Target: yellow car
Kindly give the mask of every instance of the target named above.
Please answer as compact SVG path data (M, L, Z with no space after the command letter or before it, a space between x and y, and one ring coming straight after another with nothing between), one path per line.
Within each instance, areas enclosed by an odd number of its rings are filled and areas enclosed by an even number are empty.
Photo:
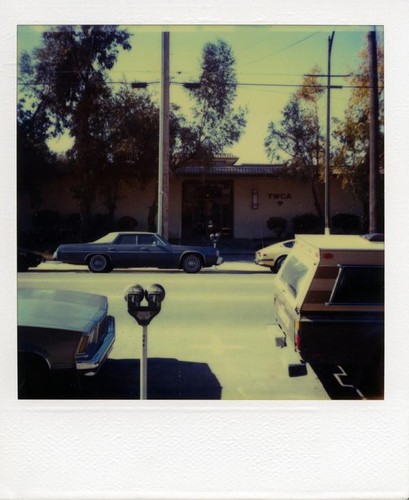
M285 259L290 250L293 246L295 241L294 239L290 240L286 240L263 248L257 251L255 255L255 263L262 266L269 267L273 273L277 273Z

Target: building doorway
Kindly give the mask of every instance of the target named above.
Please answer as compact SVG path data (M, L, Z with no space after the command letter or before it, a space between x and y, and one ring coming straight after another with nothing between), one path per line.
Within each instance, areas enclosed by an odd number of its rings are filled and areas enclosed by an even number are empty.
M226 237L233 237L233 185L232 181L208 181L190 180L183 182L182 193L182 237L187 240L202 239L209 238L210 234L219 233Z

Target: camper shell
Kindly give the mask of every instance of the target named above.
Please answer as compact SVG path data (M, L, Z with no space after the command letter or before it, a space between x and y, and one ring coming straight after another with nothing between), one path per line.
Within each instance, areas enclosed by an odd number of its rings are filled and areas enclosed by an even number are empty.
M298 354L303 363L324 363L369 366L378 366L383 371L384 329L384 243L381 235L297 235L294 246L274 280L273 297L275 319L284 334L282 346L290 345Z

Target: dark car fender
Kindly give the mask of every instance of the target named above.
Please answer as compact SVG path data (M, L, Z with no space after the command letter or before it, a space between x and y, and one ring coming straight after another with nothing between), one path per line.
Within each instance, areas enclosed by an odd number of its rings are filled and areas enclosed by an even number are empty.
M202 262L203 266L205 266L207 262L206 256L201 252L195 249L191 249L193 250L186 250L180 255L179 260L179 269L180 267L181 269L184 258L188 255L195 255L199 256Z
M37 364L42 364L47 367L48 370L51 370L51 364L49 358L49 353L42 349L37 346L35 347L28 346L18 350L18 356L19 360L25 363L29 363L30 365Z
M86 254L84 258L84 264L88 265L89 260L94 256L97 255L101 255L105 257L106 257L109 262L113 262L112 261L110 254L106 250L96 251L95 250Z

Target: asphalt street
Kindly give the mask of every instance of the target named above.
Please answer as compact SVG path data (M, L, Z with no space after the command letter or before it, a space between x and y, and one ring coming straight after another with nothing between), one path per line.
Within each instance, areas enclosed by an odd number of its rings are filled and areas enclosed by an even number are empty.
M108 295L110 312L116 319L116 341L107 363L95 377L89 378L79 387L71 385L67 392L58 385L54 397L67 398L131 399L139 397L139 370L142 348L142 329L127 312L124 293L128 286L138 284L146 287L157 282L165 288L166 294L161 313L148 326L148 399L285 400L325 400L331 398L311 366L306 376L288 377L288 364L299 360L290 348L283 349L277 346L276 338L281 336L279 328L273 321L270 289L274 275L268 270L257 266L248 258L241 260L233 260L193 275L174 270L168 271L149 269L115 270L108 274L93 274L85 267L67 265L55 262L47 262L32 270L18 275L18 286L68 289ZM356 391L348 392L347 398L356 398Z

